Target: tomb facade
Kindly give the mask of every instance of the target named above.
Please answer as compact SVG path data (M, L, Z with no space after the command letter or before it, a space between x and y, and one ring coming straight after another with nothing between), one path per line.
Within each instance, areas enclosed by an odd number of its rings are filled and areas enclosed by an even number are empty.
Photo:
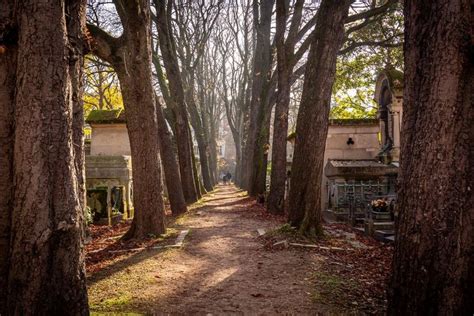
M130 145L126 125L125 114L122 108L112 110L93 110L86 119L91 129L90 145L90 153L85 157L86 173L87 203L88 207L93 211L94 222L102 224L111 224L124 218L129 218L133 217L132 181L133 181L130 151Z

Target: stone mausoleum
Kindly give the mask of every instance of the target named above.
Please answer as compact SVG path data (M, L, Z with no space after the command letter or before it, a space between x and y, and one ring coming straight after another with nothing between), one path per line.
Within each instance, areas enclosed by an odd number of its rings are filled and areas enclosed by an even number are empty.
M338 122L340 128L333 128L333 132L328 135L322 194L326 218L337 220L348 220L354 224L363 223L363 228L367 233L385 241L394 239L394 206L396 202L396 181L398 173L400 150L400 136L403 113L402 109L403 101L403 73L391 67L388 67L377 75L374 99L378 106L377 120L360 120L342 123Z
M92 131L86 154L86 174L87 204L93 211L95 223L111 224L114 221L133 216L132 181L132 171L129 140L126 125L125 114L122 108L113 110L93 110L86 119L86 123L90 125Z
M330 119L324 161L324 171L322 187L322 205L326 218L334 220L352 220L361 219L367 216L371 201L378 199L384 199L390 202L396 200L396 180L398 172L400 147L400 134L402 117L403 91L403 73L391 67L387 68L379 73L376 79L374 99L378 106L377 119ZM292 159L294 136L289 138L288 159L290 163Z
M392 201L396 199L396 180L398 172L400 148L400 137L403 97L403 74L399 71L388 67L377 75L374 99L378 106L378 117L374 120L337 120L332 122L326 145L325 164L323 186L324 190L323 195L324 209L335 218L348 217L352 219L365 216L370 202L377 199Z

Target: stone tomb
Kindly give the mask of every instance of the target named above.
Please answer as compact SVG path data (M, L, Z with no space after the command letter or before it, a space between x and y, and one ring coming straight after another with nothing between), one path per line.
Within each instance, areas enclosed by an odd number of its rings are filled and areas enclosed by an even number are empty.
M403 73L389 66L377 75L374 100L378 103L378 134L378 148L373 152L373 144L370 149L371 155L353 155L349 157L337 157L330 152L326 152L327 160L324 171L324 179L327 183L323 195L326 209L325 216L331 220L347 220L353 223L370 220L377 227L377 220L383 225L383 235L390 235L387 231L393 230L393 223L390 214L373 214L370 203L374 199L384 199L392 203L396 198L396 180L398 172L400 149L400 135L402 118L403 92ZM351 139L357 138L355 134ZM370 232L375 231L371 227Z
M132 190L132 170L129 141L126 126L124 111L120 109L114 110L95 110L90 113L86 120L92 129L92 133L90 141L90 155L85 156L86 172L87 204L94 212L94 222L101 224L111 224L124 218L133 218Z

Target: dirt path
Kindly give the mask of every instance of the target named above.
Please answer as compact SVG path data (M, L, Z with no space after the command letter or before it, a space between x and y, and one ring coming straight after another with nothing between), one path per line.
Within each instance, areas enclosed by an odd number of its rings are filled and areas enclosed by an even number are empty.
M249 211L250 200L233 186L219 186L216 191L206 197L203 205L192 211L182 220L178 229L190 229L189 233L182 248L162 251L156 250L136 254L126 260L91 278L89 291L92 311L105 311L139 312L151 314L211 314L215 315L228 314L264 315L283 314L314 314L325 311L324 307L314 302L311 281L317 268L318 259L316 254L291 250L283 250L275 252L264 250L256 232L258 228L270 229L277 226L278 222L259 217Z

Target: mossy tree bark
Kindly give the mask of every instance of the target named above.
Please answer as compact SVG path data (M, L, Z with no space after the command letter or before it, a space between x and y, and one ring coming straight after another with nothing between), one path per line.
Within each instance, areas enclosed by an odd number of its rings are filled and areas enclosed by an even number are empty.
M427 1L416 0L405 2L405 79L401 158L397 207L399 211L389 306L389 315L413 314L424 315L472 315L474 310L474 196L472 192L474 187L473 167L474 117L474 2L467 0L439 0Z
M74 148L74 141L78 139L75 130L79 124L75 119L75 112L77 108L82 67L83 42L81 34L85 24L85 1L66 2L48 1L25 1L16 4L15 11L16 32L18 33L16 70L10 73L15 81L14 119L15 123L13 161L14 190L11 221L10 254L8 277L6 314L19 315L52 315L61 314L88 315L82 240L84 195L77 174L83 169L82 158L76 158L82 151ZM15 53L14 45L8 45L7 50Z
M321 232L321 189L324 153L327 133L331 94L335 75L337 54L342 44L344 36L344 22L348 14L349 5L353 1L347 0L341 1L323 0L317 14L317 19L307 62L301 103L297 119L295 148L292 168L291 183L289 199L289 220L292 225L297 227L305 234L313 235Z

